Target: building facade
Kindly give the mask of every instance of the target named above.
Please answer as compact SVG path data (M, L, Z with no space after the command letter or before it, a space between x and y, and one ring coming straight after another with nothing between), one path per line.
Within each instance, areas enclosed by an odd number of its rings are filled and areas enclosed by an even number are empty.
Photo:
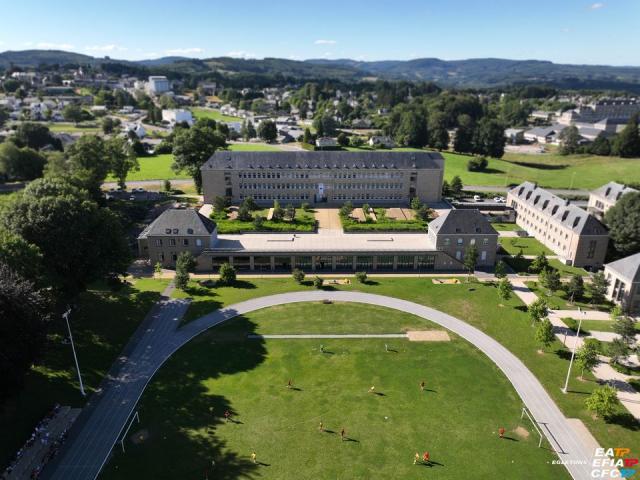
M166 76L148 76L147 90L149 94L160 95L164 93L169 92L171 89L170 83Z
M465 255L470 247L475 246L478 254L477 267L490 267L495 264L498 245L498 234L484 215L479 210L465 209L452 210L430 222L428 228L428 235L436 250L446 253L450 257L460 262L464 261Z
M621 197L627 193L638 192L637 190L615 182L610 182L589 193L588 211L597 217L602 219L607 210L614 206Z
M604 274L609 282L607 295L608 299L622 306L624 310L630 313L640 313L640 253L635 254L607 264L604 267Z
M524 230L554 252L566 264L581 267L597 268L602 265L606 254L608 242L608 230L594 216L530 182L525 182L510 190L507 195L507 205L513 208L516 213L516 223Z
M175 263L179 254L185 251L190 252L196 259L205 249L214 247L217 237L216 223L192 209L171 209L165 211L150 224L138 237L138 247L140 256L147 257L155 265L158 261L164 268L175 268Z
M444 167L444 158L438 152L354 152L332 151L304 152L244 152L218 151L201 168L205 203L212 203L217 196L228 197L235 204L250 196L259 204L272 204L274 200L296 204L304 203L340 205L347 201L357 204L408 204L414 196L426 203L438 202L441 198Z

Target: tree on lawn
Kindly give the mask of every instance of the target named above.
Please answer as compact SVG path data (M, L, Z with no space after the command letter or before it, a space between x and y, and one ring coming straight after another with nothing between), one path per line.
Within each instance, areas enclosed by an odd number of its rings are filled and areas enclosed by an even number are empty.
M591 298L591 303L595 305L603 303L606 297L607 290L609 283L605 276L603 272L598 272L592 276L591 283L587 284L587 290Z
M610 357L611 364L617 365L621 365L625 361L629 355L630 351L628 344L621 338L616 338L608 345L608 353Z
M101 190L101 186L111 169L111 164L110 160L107 156L105 143L102 138L96 135L83 135L74 143L68 147L67 155L69 170L74 182L83 188L87 189L96 199L102 197Z
M565 288L568 295L572 304L576 300L580 300L584 295L584 282L583 277L579 274L573 274L570 280Z
M322 289L323 285L323 279L317 276L314 279L313 283L315 288L318 289Z
M635 343L636 327L636 321L630 317L623 315L620 307L616 306L612 311L612 319L614 320L613 331L621 337L624 342L631 346Z
M176 172L185 171L193 178L196 188L199 193L202 191L202 178L200 168L218 149L226 147L226 141L216 128L216 122L210 119L199 119L192 127L187 129L183 128L177 129L174 135L173 148L174 161L171 168Z
M240 221L248 222L252 220L252 217L251 212L247 205L244 203L242 204L241 204L238 210L238 214L237 219Z
M234 267L228 263L223 263L220 268L219 273L219 278L220 282L224 284L229 285L233 284L236 280L236 271Z
M421 203L419 196L418 198L417 196L412 198L410 204L411 208L415 211L419 210L422 206L422 201Z
M607 385L594 389L590 396L585 400L585 404L588 410L592 412L597 416L605 419L613 414L619 402L616 390L608 384Z
M542 252L534 259L529 267L530 272L535 273L539 273L549 268L549 263L544 252Z
M560 278L560 273L554 268L550 267L544 269L540 272L539 279L541 284L548 290L548 294L551 295L556 291L560 289L562 285Z
M504 150L506 139L504 132L504 127L496 120L484 116L478 123L474 133L473 144L474 142L474 152L494 158L501 158L504 154Z
M63 108L62 114L65 120L72 122L76 124L80 122L83 117L83 112L81 108L78 104L70 103Z
M285 208L285 218L290 221L293 221L295 217L295 208L290 202Z
M181 252L178 257L176 261L176 272L175 276L174 281L175 286L181 290L185 290L187 288L190 277L189 273L195 268L196 262L194 256L189 252Z
M615 138L613 144L613 153L625 158L635 158L640 157L640 134L638 126L638 116L636 113L628 122L624 128Z
M478 256L479 256L478 251L475 245L470 245L466 250L463 261L463 266L467 269L469 277L474 271L477 264Z
M105 142L105 154L110 166L110 170L117 180L120 188L126 189L126 178L129 172L139 170L139 164L135 153L128 142L121 137L115 137Z
M263 140L268 143L275 142L278 134L276 125L273 121L269 120L263 120L258 127L258 136Z
M553 342L555 338L553 331L553 327L549 319L545 318L542 322L539 323L536 329L535 335L535 339L538 343L542 345L543 349L549 347Z
M461 178L457 175L452 178L450 185L449 183L449 190L452 196L455 197L459 197L461 194L463 190L463 184Z
M631 255L640 251L640 192L631 192L622 196L605 214L605 221L609 229L609 234L618 253L623 256Z
M216 196L214 199L214 213L217 215L221 215L225 213L227 206L227 201L224 197L220 196Z
M283 220L285 213L285 211L281 206L278 200L274 200L273 207L272 219L277 222Z
M4 263L0 263L0 349L2 360L0 364L0 400L4 400L8 397L14 395L22 384L24 376L39 357L46 339L46 325L49 319L48 314L49 304L44 294L31 282L25 279Z
M367 273L364 271L360 271L355 273L355 277L358 282L362 284L365 284L367 281Z
M155 263L154 268L154 276L159 278L162 273L163 268L162 263L158 261L158 262Z
M584 344L576 351L576 364L581 370L580 378L582 381L585 370L590 372L598 363L598 349L593 339L585 339Z
M560 155L565 155L574 154L578 152L579 144L581 137L578 128L575 126L569 126L561 132L559 137L561 141L561 145L559 151Z
M496 263L494 271L494 275L498 278L505 278L507 269L505 262L501 260Z
M295 281L299 284L300 284L304 281L305 277L305 273L301 270L297 268L295 268L292 272L292 276Z
M249 196L244 199L242 203L251 211L255 211L260 209L260 208L255 201L252 196Z
M39 285L42 275L42 255L39 248L35 245L28 242L22 237L7 230L0 228L0 264L4 264L20 276Z
M341 207L339 211L340 216L344 217L348 217L353 211L353 206L351 202L347 200Z
M498 295L501 300L506 301L510 299L513 291L513 287L510 281L506 278L502 278L498 284Z
M543 299L538 299L533 302L527 307L528 314L532 321L532 326L548 316L548 307L547 302Z

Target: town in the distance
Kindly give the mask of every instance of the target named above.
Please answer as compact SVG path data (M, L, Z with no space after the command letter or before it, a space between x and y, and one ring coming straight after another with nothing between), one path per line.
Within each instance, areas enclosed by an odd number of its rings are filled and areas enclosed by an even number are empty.
M0 51L0 479L370 479L593 479L640 479L640 68L491 58L451 61L428 58L389 61L258 57L252 54L207 55L203 49L168 50L149 59L122 46L42 45ZM613 5L598 3L584 6L589 15L604 15ZM15 28L0 36L0 50L14 45ZM330 50L340 43L327 36L310 43ZM326 30L348 35L342 23Z

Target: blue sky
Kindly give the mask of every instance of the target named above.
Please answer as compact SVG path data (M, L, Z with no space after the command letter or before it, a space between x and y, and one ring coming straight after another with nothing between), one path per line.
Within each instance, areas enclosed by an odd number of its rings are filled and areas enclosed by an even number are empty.
M449 59L492 57L519 59L535 58L565 63L640 65L640 0L543 0L533 1L511 0L394 0L353 0L310 2L283 0L274 1L160 0L109 0L105 2L70 0L0 0L0 9L4 16L0 30L0 50L21 50L31 48L56 48L100 56L109 55L113 58L138 59L172 55L181 55L204 58L224 55L261 58L267 56L297 59L316 58L348 58L371 60L434 57Z

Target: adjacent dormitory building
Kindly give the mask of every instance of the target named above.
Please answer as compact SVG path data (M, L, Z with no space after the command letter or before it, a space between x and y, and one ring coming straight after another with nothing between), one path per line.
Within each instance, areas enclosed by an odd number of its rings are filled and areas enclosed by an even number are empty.
M586 211L553 194L531 182L525 182L509 190L507 197L507 205L513 208L516 213L516 223L524 230L554 252L565 264L579 267L598 268L602 266L606 254L608 242L608 232L605 226L597 219Z
M258 204L271 205L275 199L284 204L291 203L297 205L302 203L340 205L347 201L357 204L386 205L407 205L415 196L425 203L438 202L441 198L444 169L444 159L439 152L359 152L327 151L309 152L305 151L251 152L217 151L201 168L204 199L205 203L213 203L216 197L226 197L236 204L251 196Z

